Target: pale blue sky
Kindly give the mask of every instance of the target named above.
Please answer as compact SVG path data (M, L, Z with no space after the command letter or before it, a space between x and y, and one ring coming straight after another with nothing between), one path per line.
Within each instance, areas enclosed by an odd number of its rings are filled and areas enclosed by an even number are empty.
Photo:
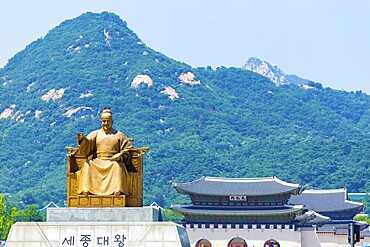
M150 47L170 57L196 67L214 66L241 67L249 57L255 56L261 59L277 65L287 73L320 82L325 86L348 91L362 90L370 94L370 1L366 0L312 0L308 1L290 0L169 0L0 0L0 67L4 66L9 59L33 41L42 36L65 20L74 18L87 11L96 12L108 11L118 14L139 37Z

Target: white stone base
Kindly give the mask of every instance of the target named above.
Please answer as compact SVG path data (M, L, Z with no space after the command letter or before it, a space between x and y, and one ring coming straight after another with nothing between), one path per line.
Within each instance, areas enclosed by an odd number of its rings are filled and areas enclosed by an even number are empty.
M155 222L159 220L159 212L158 208L154 207L123 207L121 208L48 208L46 221L49 222Z
M190 247L189 240L185 228L174 223L170 222L17 222L12 227L7 240L6 247L47 247L56 246L95 247L99 246L118 247Z

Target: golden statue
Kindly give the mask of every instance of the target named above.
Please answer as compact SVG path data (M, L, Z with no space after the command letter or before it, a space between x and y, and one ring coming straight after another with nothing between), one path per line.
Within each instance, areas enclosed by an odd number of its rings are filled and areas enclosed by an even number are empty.
M123 133L112 128L113 122L112 112L109 108L105 108L102 113L101 120L102 128L92 132L86 137L81 133L77 134L78 148L67 148L71 152L67 155L68 161L68 168L67 172L68 180L67 191L68 203L68 207L109 207L132 206L142 206L142 175L143 171L142 162L142 157L149 148L134 148L131 143L131 139L127 138Z

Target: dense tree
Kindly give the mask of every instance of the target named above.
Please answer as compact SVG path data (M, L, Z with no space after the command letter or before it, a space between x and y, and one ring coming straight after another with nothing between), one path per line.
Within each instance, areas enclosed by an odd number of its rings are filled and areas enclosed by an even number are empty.
M153 200L164 207L189 199L177 193L171 183L195 180L202 176L247 177L276 176L289 182L302 184L306 188L325 189L346 187L349 192L369 191L370 186L366 179L370 174L370 155L369 151L370 131L370 97L362 92L348 92L324 88L321 84L311 83L312 88L306 90L295 85L286 85L278 87L266 78L255 73L238 68L195 68L167 57L145 45L137 36L118 16L107 12L99 14L86 13L77 18L64 22L14 56L4 68L0 69L0 170L0 193L8 192L24 204L15 205L22 210L35 203L39 209L52 201L63 207L66 196L66 146L76 146L76 132L87 132L99 128L99 112L108 105L112 108L114 115L114 127L135 139L134 146L149 146L150 150L144 158L144 204L149 205ZM147 75L152 79L152 84L131 85L136 75ZM178 78L189 72L194 76L193 81Z
M32 205L23 210L19 210L16 206L10 207L9 208L4 199L4 195L0 195L0 239L6 239L9 233L11 226L16 222L31 222L44 221L45 217L36 206L37 205Z

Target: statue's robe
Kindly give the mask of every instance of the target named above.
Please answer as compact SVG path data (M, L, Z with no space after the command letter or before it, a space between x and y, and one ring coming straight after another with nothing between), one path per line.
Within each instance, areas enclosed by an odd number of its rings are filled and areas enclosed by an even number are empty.
M78 185L77 192L80 194L86 191L96 195L110 195L118 191L123 194L128 195L127 177L128 175L124 162L124 156L118 161L110 161L109 158L125 149L132 148L132 145L127 137L121 132L113 129L107 134L101 129L92 132L86 137L79 141L79 152L85 156L93 155L91 160L87 160L84 164L81 170L76 172Z

